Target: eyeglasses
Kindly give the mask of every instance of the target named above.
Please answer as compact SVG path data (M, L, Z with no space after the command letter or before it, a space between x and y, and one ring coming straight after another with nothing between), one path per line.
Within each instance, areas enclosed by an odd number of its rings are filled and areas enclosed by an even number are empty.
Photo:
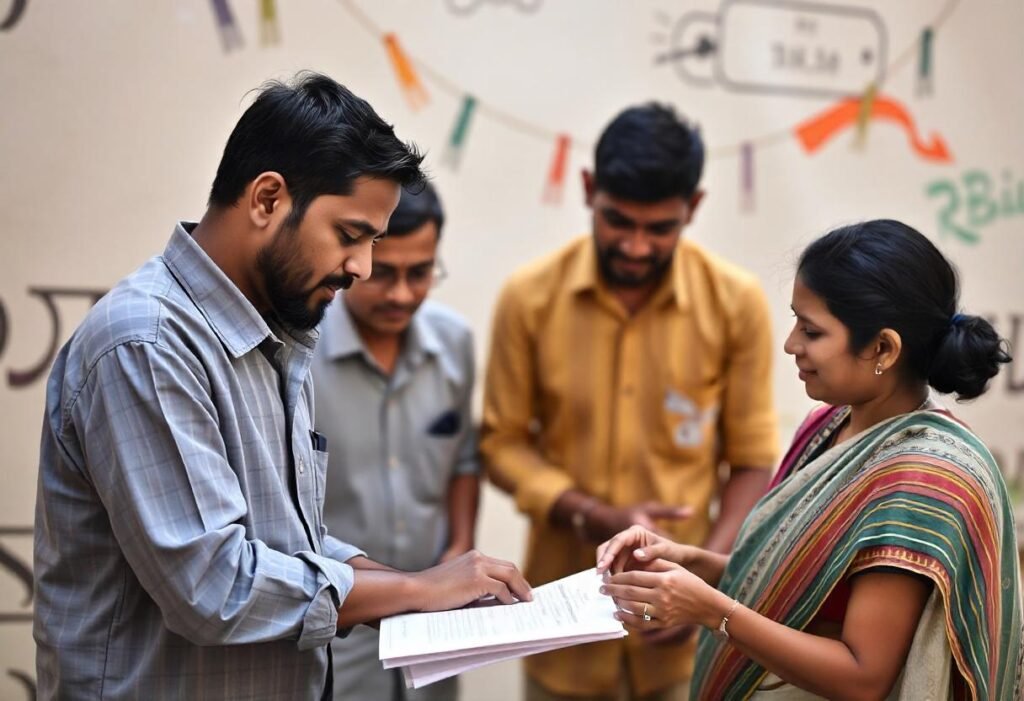
M371 275L363 284L372 285L384 289L390 289L398 283L400 279L404 278L406 285L412 290L421 292L433 287L437 287L447 276L447 272L441 260L437 259L431 264L410 267L403 274L397 269L389 265L373 264Z

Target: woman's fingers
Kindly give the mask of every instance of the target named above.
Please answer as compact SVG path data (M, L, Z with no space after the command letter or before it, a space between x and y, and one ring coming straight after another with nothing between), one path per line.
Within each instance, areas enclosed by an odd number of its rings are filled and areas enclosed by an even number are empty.
M663 542L654 543L641 547L635 548L631 553L638 561L645 562L656 559L671 560L675 544L662 541Z
M665 624L658 619L653 608L648 604L637 601L623 601L618 604L615 617L622 622L627 629L640 632L661 629Z
M641 568L645 571L654 573L665 572L681 569L681 567L675 563L664 559L654 559L643 563Z
M650 588L630 585L616 584L607 583L601 587L601 592L607 594L617 601L639 601L641 605L645 604L652 605L657 593L656 591Z
M645 545L648 541L645 529L639 526L633 526L617 534L607 541L598 546L596 554L598 573L605 573L624 551L627 555L634 547Z
M606 580L605 586L625 585L630 586L635 586L650 589L656 588L661 584L663 573L638 570L632 570L614 574Z

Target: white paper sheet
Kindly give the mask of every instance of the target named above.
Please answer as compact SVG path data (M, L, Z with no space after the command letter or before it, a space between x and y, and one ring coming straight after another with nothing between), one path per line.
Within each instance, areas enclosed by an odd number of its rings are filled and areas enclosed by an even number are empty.
M379 656L385 668L402 667L407 684L419 687L479 666L571 645L621 637L627 635L620 622L614 618L615 607L611 599L599 592L601 577L592 569L534 588L534 601L505 605L473 606L453 611L407 614L384 619L381 624Z
M603 634L573 639L534 644L517 644L516 647L501 651L496 651L411 665L403 668L403 674L407 687L418 688L473 669L493 663L540 653L575 645L622 637L626 635L625 630L615 634Z

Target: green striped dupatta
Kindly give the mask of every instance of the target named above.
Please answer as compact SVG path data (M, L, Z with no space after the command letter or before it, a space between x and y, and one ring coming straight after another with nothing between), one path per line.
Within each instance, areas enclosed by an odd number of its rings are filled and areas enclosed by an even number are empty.
M940 599L942 616L931 630L944 632L956 667L975 701L1021 699L1024 661L1020 573L1011 505L1002 477L989 450L968 428L942 411L924 410L894 417L813 458L814 450L802 449L782 480L762 498L743 526L719 588L761 614L798 630L807 627L834 587L846 574L881 565L902 568L930 578ZM747 699L755 693L767 671L728 644L703 633L698 650L690 697L701 701ZM796 437L806 447L822 440L837 426L845 410L831 408L812 422L817 435ZM941 673L936 669L913 669L914 674ZM924 635L920 627L913 647Z

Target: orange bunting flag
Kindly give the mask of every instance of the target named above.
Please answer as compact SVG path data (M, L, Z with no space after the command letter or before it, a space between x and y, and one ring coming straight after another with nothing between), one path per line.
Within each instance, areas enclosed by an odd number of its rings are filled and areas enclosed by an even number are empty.
M550 204L559 204L562 199L562 195L567 168L568 159L571 142L570 136L566 134L559 134L556 140L554 155L549 169L548 176L543 196L543 201Z
M402 48L396 35L388 32L384 37L385 44L400 84L412 109L417 110L429 101L429 97L413 67L412 63Z
M914 120L902 104L891 98L879 95L872 98L868 115L871 120L893 122L901 127L906 133L912 149L919 157L925 160L938 162L952 162L953 158L940 134L932 134L928 142L918 132ZM814 153L838 133L856 122L863 108L863 101L858 98L845 98L834 106L798 125L795 129L795 135L807 153Z
M264 45L276 44L280 42L280 30L277 13L276 0L260 0L260 33L261 43Z

